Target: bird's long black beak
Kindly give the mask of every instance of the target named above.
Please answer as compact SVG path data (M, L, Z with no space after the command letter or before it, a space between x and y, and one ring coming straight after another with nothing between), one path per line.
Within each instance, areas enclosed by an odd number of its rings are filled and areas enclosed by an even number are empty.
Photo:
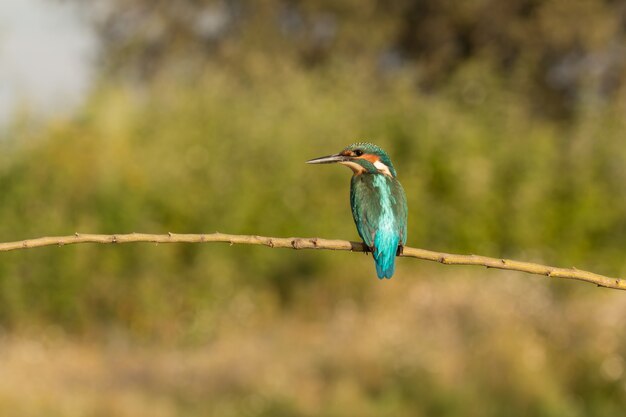
M331 155L317 158L306 161L306 163L311 164L320 164L333 163L340 162L348 160L348 157L345 156L340 154L334 154L336 155Z

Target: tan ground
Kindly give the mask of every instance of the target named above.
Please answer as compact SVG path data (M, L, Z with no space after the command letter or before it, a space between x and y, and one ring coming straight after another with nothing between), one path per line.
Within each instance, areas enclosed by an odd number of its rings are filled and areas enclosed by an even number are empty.
M459 395L470 410L486 395L501 392L532 409L535 405L573 415L580 404L572 390L572 378L592 378L619 389L610 393L607 401L621 402L626 394L626 380L624 374L626 295L620 292L576 285L576 295L554 297L548 287L553 284L546 279L500 273L480 277L480 274L384 282L375 296L361 304L350 300L329 308L325 317L279 314L256 319L254 305L244 299L232 303L245 313L225 312L221 325L209 339L186 346L166 342L156 345L112 337L107 342L79 341L63 335L62 329L50 329L24 336L10 334L0 338L0 416L105 416L152 417L184 415L422 415L426 411L414 409L412 385L422 384L429 395Z

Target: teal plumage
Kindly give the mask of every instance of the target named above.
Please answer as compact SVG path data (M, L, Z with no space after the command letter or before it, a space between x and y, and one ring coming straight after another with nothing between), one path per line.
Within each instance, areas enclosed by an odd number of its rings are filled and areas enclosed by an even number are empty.
M395 269L395 258L406 243L407 233L407 205L404 191L396 176L396 172L387 154L378 146L368 143L357 143L347 147L338 154L306 161L310 163L329 163L336 162L346 165L352 169L354 174L351 180L350 199L353 217L360 237L372 252L376 265L377 274L379 278L391 278Z
M407 209L405 196L401 185L396 179L382 174L371 174L366 173L353 176L351 182L350 199L353 217L360 237L372 251L376 264L378 278L391 278L395 269L395 257L400 243L403 247L406 243Z

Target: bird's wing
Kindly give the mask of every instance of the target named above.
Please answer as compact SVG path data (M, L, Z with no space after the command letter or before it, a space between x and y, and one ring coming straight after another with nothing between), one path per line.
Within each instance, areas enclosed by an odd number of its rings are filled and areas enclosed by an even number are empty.
M352 212L358 233L367 246L373 249L375 236L377 229L381 208L379 203L372 183L370 179L364 175L359 175L352 178L350 197Z
M396 179L392 191L392 196L395 201L393 208L395 217L397 220L397 224L399 236L403 246L406 244L407 238L407 227L408 209L405 192L404 192L403 188L399 182Z

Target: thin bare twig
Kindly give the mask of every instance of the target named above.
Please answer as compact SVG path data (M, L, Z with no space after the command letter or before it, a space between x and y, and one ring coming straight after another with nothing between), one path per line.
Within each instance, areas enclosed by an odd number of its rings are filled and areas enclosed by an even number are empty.
M247 235L231 235L216 232L211 234L145 234L137 233L110 235L76 233L70 236L43 237L14 242L0 243L0 252L56 245L61 246L70 244L87 243L103 243L116 244L136 242L171 243L197 243L220 242L235 244L265 245L271 248L312 249L345 250L356 252L364 252L367 248L360 242L314 238L283 238ZM560 268L527 262L474 255L463 255L444 253L409 247L405 247L402 256L437 262L448 265L477 265L499 269L516 271L556 278L573 279L592 283L598 286L615 289L626 290L626 279L613 278L574 268Z

